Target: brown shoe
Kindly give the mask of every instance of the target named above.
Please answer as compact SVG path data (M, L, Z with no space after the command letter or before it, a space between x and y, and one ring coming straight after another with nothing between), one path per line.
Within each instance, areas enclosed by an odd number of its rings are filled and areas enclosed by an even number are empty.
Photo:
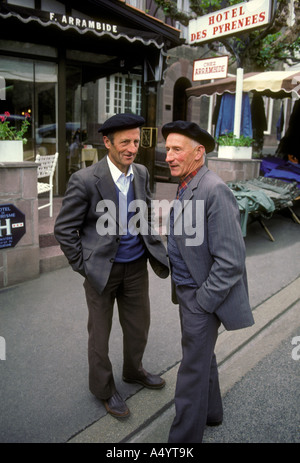
M144 375L142 375L136 378L127 378L123 376L123 380L126 382L131 383L137 383L142 385L147 388L152 389L159 389L164 387L165 385L165 380L159 376L149 373L144 370Z
M129 416L130 412L125 402L117 391L109 398L110 399L104 400L104 404L107 411L107 412L111 414L112 416L121 418Z

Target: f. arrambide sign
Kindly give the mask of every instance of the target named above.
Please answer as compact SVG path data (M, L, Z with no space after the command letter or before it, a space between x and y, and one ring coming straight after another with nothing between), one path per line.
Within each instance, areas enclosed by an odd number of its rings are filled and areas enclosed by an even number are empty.
M236 35L249 29L261 27L267 25L270 21L271 0L253 0L248 2L243 2L235 5L192 20L189 23L189 44L203 43L212 40L217 40L221 37L231 35Z
M116 34L118 33L117 25L110 24L99 21L92 19L81 18L67 15L59 15L50 11L49 16L50 21L57 22L63 26L71 26L76 27L79 29L88 29L100 32L110 32Z

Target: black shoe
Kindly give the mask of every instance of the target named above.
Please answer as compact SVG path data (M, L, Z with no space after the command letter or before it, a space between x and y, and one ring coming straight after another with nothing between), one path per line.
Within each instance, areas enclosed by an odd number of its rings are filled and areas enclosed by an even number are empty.
M123 376L123 380L126 382L131 383L137 383L142 385L147 388L152 389L159 389L164 387L165 385L165 380L159 376L158 375L154 375L145 371L143 377L142 375L136 378L128 378Z
M222 424L222 419L221 421L209 422L206 423L207 426L212 426L210 427L217 426L223 425Z
M121 418L126 417L130 414L130 412L125 402L117 391L109 399L105 400L104 399L104 404L107 411L107 412L111 414L112 416Z

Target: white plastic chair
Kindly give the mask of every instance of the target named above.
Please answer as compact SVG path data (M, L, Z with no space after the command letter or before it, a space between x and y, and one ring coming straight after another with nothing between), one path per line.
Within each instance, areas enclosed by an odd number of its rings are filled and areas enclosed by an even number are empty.
M49 183L41 182L37 181L38 195L44 193L49 192L49 202L38 207L39 210L46 207L50 207L49 216L52 217L53 215L53 179L57 163L58 157L58 152L53 155L47 155L43 156L38 154L36 157L36 163L38 163L37 175L38 179L49 177Z

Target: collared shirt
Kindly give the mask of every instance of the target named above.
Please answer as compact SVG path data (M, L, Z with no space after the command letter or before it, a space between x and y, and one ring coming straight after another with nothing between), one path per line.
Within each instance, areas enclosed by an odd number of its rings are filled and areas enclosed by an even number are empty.
M128 170L126 175L118 169L116 165L110 160L109 156L107 156L108 165L114 182L121 192L122 192L126 197L129 189L130 184L131 180L132 182L134 177L132 165L129 166Z
M193 287L198 287L194 280L189 271L185 262L182 257L177 245L174 235L174 209L172 208L170 216L170 232L168 238L168 243L167 248L172 270L172 278L176 286L181 286L181 285ZM200 167L189 174L179 183L177 191L177 199L181 199L181 198L189 183L199 171Z
M180 182L178 186L176 199L179 199L182 195L183 193L186 189L189 183L198 172L200 168L200 167L198 168L189 174Z
M119 215L119 222L120 244L114 259L115 262L122 263L134 261L142 256L145 252L145 248L143 243L135 229L131 230L134 226L130 219L134 213L128 211L128 204L135 199L133 184L131 185L134 175L132 165L129 166L128 171L126 175L119 170L107 156L108 165L117 190L121 191L118 193Z

